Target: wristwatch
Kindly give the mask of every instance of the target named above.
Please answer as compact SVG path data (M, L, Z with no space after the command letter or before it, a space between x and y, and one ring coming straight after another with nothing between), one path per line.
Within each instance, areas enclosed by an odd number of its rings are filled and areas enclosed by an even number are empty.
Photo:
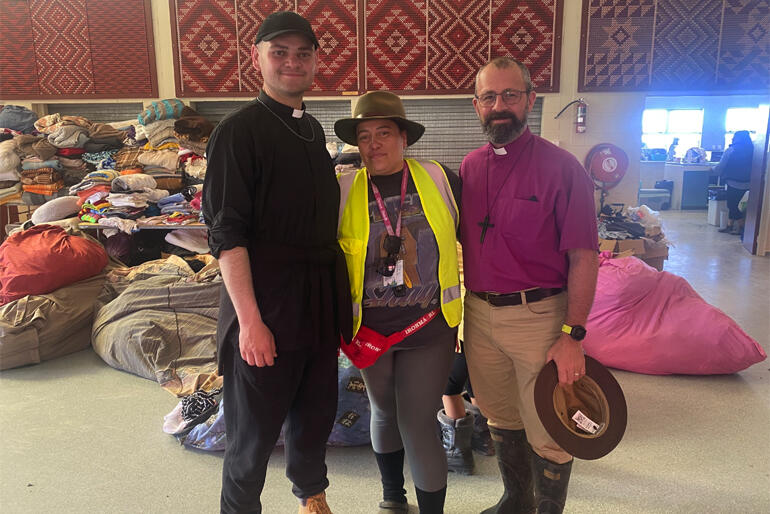
M574 340L578 341L582 341L586 335L586 330L584 326L578 325L571 326L563 323L561 331L571 336Z

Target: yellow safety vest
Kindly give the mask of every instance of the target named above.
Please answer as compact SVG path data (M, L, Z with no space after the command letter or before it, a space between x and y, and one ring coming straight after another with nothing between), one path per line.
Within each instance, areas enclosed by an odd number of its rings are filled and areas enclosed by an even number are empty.
M410 174L418 192L426 219L436 238L439 254L438 277L441 290L441 310L448 325L453 328L461 322L462 313L456 241L456 232L459 221L458 209L447 178L444 171L436 161L422 163L412 159L406 159ZM344 174L339 177L341 196L338 226L338 240L346 259L353 304L353 335L357 333L361 325L363 289L366 255L370 230L368 184L366 167L355 172Z

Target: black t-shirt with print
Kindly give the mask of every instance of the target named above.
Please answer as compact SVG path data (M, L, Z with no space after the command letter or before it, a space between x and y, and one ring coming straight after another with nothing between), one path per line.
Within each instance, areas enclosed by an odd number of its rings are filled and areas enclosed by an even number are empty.
M365 265L362 324L386 336L402 330L430 311L440 307L440 286L438 280L438 248L436 239L426 219L416 187L410 175L408 181L401 226L403 270L411 285L404 297L395 297L392 287L383 286L383 276L376 271L380 259L386 255L383 244L387 232L370 184L369 197L370 232ZM402 172L389 175L371 177L383 198L392 227L396 228L401 190ZM400 343L398 347L419 346L457 331L449 326L440 312L430 323ZM443 166L459 209L461 192L461 182L458 175Z

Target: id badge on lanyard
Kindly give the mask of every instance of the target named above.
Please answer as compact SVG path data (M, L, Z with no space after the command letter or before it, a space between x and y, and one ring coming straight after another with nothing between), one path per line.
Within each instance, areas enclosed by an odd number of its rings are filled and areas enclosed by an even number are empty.
M401 195L395 231L393 228L387 213L384 202L377 186L370 178L371 187L386 229L388 236L386 239L400 239L401 232L403 207L407 188L408 176L408 169L405 163L402 173ZM396 241L399 249L389 248L389 244L385 244L388 254L385 258L385 264L392 273L384 274L382 278L384 287L396 287L404 285L404 264L403 259L400 255L400 241Z

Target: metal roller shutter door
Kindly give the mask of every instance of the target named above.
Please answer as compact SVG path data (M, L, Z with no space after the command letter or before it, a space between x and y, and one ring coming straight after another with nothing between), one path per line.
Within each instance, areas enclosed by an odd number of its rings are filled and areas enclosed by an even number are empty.
M131 119L136 120L139 113L145 109L140 101L135 103L86 103L48 104L47 109L50 114L58 113L64 116L82 116L92 122L106 123L130 120Z
M306 100L305 102L308 112L314 116L321 124L324 130L328 142L334 142L338 140L334 134L333 127L335 121L341 118L350 116L350 100L325 101L315 100ZM229 113L248 101L219 101L217 102L200 102L193 105L196 111L209 120L216 123L225 117Z
M438 160L456 172L464 156L472 150L486 143L470 99L445 98L415 99L403 98L408 117L425 125L426 129L425 135L414 145L407 150L407 155L420 159L434 159ZM334 133L333 126L336 120L350 116L350 100L325 101L321 100L305 100L307 109L323 126L327 141L341 144ZM243 101L217 101L194 103L194 108L202 115L213 122L218 122L228 113L247 102ZM530 130L535 134L540 134L543 98L537 98L529 117Z
M419 141L407 149L407 155L419 159L435 159L457 172L464 156L474 149L488 142L483 134L470 98L466 99L421 99L411 100L405 97L404 101L406 113L409 118L422 124L426 127L425 133ZM528 120L531 132L540 135L543 98L537 98Z

